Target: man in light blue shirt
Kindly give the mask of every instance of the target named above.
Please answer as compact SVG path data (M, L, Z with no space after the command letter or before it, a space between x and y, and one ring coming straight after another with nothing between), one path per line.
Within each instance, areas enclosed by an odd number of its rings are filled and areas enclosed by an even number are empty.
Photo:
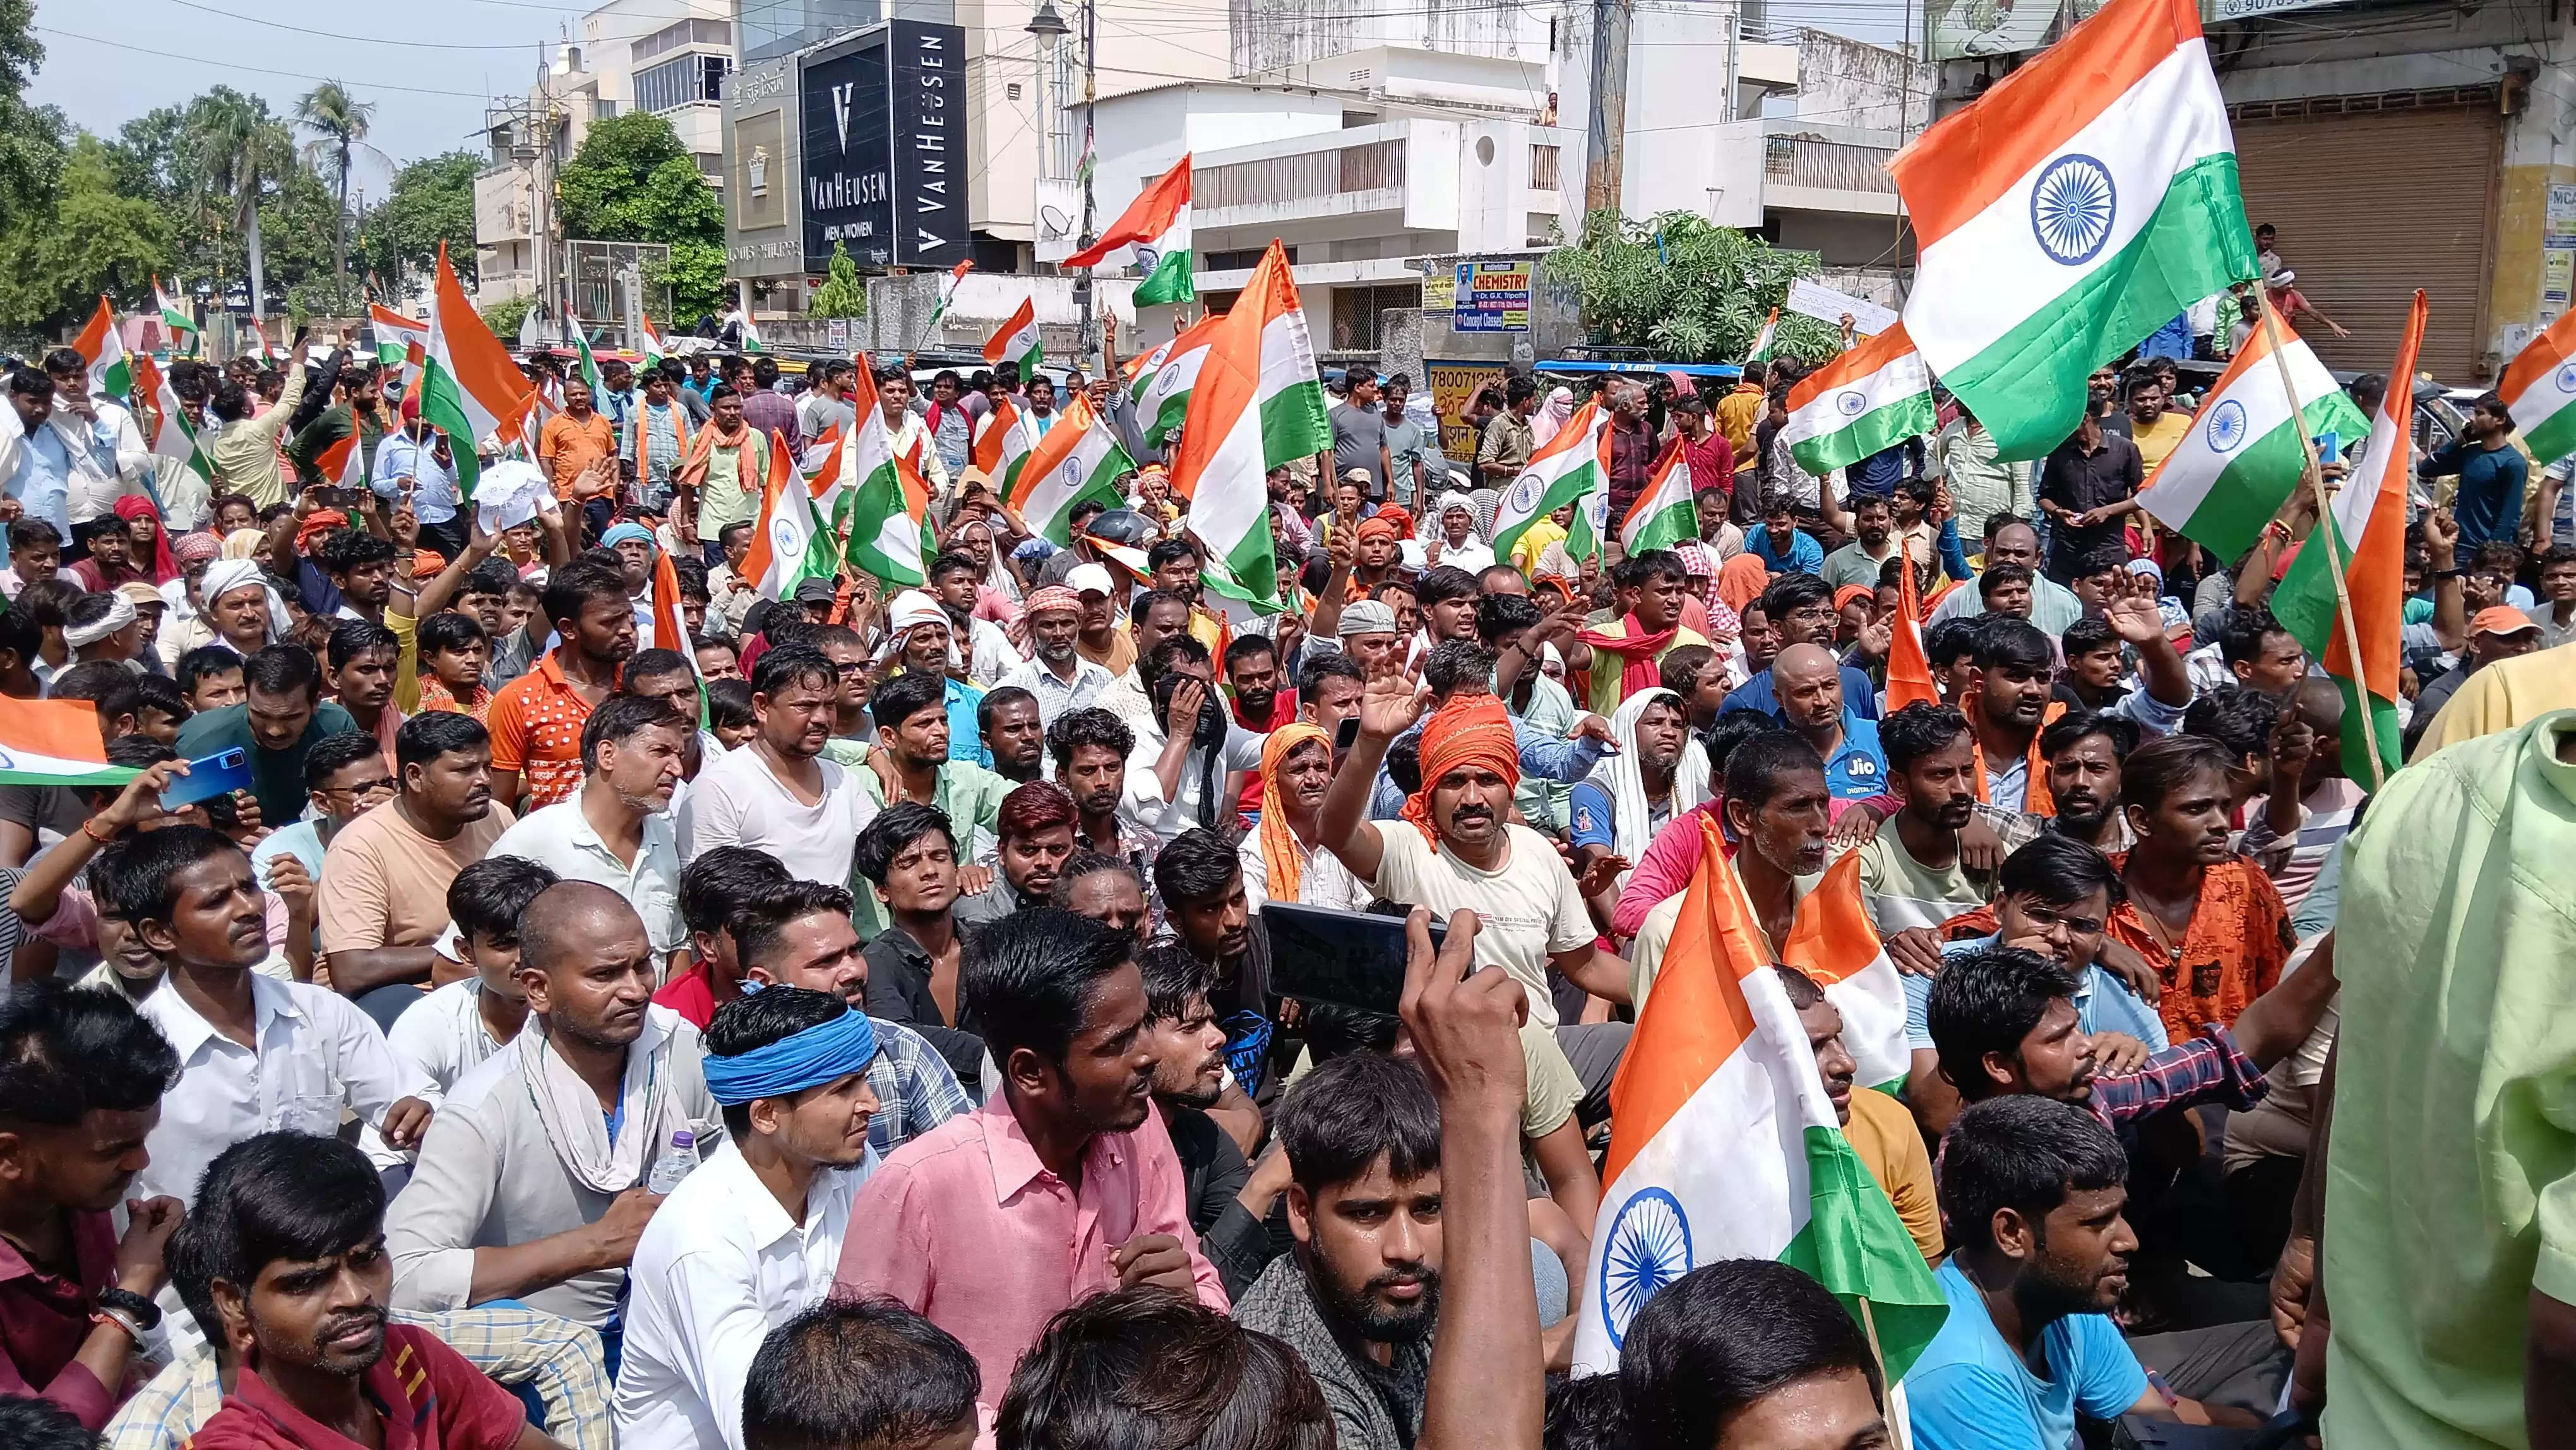
M318 883L330 837L361 813L393 798L397 784L378 741L370 733L348 732L318 739L305 754L304 770L310 807L303 816L263 838L251 850L251 862L258 885L268 890L272 861L287 854L301 861L310 879Z
M1770 500L1765 513L1765 528L1746 534L1745 550L1762 559L1772 576L1790 573L1821 574L1825 554L1819 541L1797 529L1791 505L1784 495Z
M52 379L32 367L14 371L8 382L9 397L22 428L14 435L0 424L0 493L19 502L25 516L52 524L64 545L70 544L69 495L73 463L59 430L49 426L55 401Z
M369 487L381 498L392 502L401 496L403 480L410 480L413 509L421 527L422 541L452 559L466 547L468 532L458 514L460 491L448 441L443 433L420 423L414 413L399 431L386 434L379 443Z

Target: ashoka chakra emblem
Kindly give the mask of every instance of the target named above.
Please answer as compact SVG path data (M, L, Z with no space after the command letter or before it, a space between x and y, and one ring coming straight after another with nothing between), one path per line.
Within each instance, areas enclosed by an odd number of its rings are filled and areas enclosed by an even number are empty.
M1610 1240L1602 1260L1600 1291L1604 1322L1616 1347L1624 1343L1624 1333L1638 1311L1663 1287L1687 1273L1692 1266L1688 1221L1677 1200L1667 1191L1651 1187L1636 1194L1622 1206L1610 1231Z
M1860 390L1845 390L1836 396L1835 407L1843 417L1856 417L1862 413L1866 405L1866 398Z
M2558 370L2554 377L2555 384L2561 392L2576 394L2576 363L2569 363Z
M782 559L803 553L801 534L795 523L789 517L781 516L772 521L772 540L774 549Z
M2245 409L2240 402L2229 398L2211 410L2206 428L2207 445L2214 453L2226 454L2242 444L2248 432L2248 424Z
M1514 483L1507 500L1508 506L1516 512L1528 512L1534 508L1544 490L1544 482L1540 475L1534 472L1523 473Z
M2110 172L2099 160L2083 154L2068 154L2057 159L2041 174L2031 193L2031 218L2034 236L2044 253L2062 265L2081 265L2098 255L2111 235L2116 208L2116 189Z

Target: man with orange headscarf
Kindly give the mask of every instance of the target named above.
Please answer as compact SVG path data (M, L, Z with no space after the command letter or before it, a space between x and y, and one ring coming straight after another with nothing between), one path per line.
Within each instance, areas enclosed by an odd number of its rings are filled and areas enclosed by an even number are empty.
M1598 946L1596 929L1575 880L1547 837L1513 819L1512 795L1521 775L1516 728L1501 702L1488 693L1459 691L1424 725L1419 738L1420 781L1396 821L1366 820L1371 785L1391 743L1420 717L1424 702L1401 678L1371 681L1361 703L1357 741L1324 798L1319 827L1320 841L1361 881L1383 898L1427 906L1439 921L1462 909L1477 912L1476 962L1503 968L1524 985L1532 1023L1552 1030L1583 1085L1587 1107L1602 1107L1628 1032L1626 1024L1561 1022L1550 979L1550 967L1586 992L1616 1004L1628 1000L1628 964Z
M1321 809L1333 774L1332 740L1321 727L1300 721L1277 728L1265 737L1260 768L1259 828L1246 834L1237 847L1248 902L1256 912L1270 899L1355 911L1364 910L1374 894L1320 844Z

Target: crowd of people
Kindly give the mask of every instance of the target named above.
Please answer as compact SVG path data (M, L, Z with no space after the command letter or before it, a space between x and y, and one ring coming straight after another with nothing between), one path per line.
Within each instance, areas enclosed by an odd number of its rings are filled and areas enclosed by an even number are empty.
M531 363L548 415L520 450L426 428L398 369L302 342L288 367L170 365L211 474L151 453L70 352L9 376L0 695L87 702L118 783L0 785L0 1444L28 1449L957 1450L961 1447L2062 1447L2138 1418L2242 1429L2324 1415L2337 1444L2553 1444L2576 1420L2560 864L2576 771L2574 638L2576 558L2545 507L2520 537L2525 477L2500 400L2425 465L2409 547L2407 768L2382 783L2347 773L2345 738L2369 724L2264 605L2314 515L2296 502L2245 559L2215 560L2135 509L2137 483L2189 423L2190 391L2163 359L2102 376L2082 428L2038 465L2001 462L1973 416L1820 478L1778 438L1798 363L1749 364L1736 384L1499 377L1468 405L1464 449L1411 422L1402 380L1342 374L1331 451L1269 471L1282 612L1230 605L1159 462L1073 513L1069 547L1035 535L972 459L995 406L1053 419L1050 379L883 371L865 416L848 362L817 363L796 392L770 356L602 367L602 388ZM1573 1373L1623 1069L1695 875L1733 874L1851 1143L1940 1284L1949 1316L1896 1391L1866 1318L1785 1263L1701 1263L1635 1310L1613 1374ZM876 426L933 482L926 585L889 592L851 570L769 599L744 572L767 467ZM1666 448L1688 450L1699 535L1668 548L1578 557L1570 508L1495 547L1495 501L1579 404L1600 401L1612 536ZM1829 867L1847 857L1906 996L1903 1052L1858 1056L1792 931ZM1264 913L1281 902L1406 920L1400 1010L1287 992ZM1887 707L1890 661L1918 633L1937 698ZM164 795L232 751L247 784L174 809ZM1126 432L1125 390L1071 377Z

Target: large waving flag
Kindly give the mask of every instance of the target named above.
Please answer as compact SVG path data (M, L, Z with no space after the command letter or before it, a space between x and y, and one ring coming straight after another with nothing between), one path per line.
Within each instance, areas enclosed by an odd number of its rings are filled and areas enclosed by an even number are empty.
M1091 498L1112 509L1121 506L1123 494L1118 481L1136 468L1107 425L1092 409L1087 393L1075 393L1055 425L1029 454L1011 503L1028 528L1062 548L1071 546L1070 512L1077 502Z
M794 468L782 434L773 432L769 465L763 473L762 501L755 531L742 571L760 595L772 599L788 599L799 582L810 577L833 578L838 573L839 553L811 491Z
M1190 397L1221 316L1212 314L1158 347L1131 387L1131 399L1145 445L1159 449L1186 418Z
M101 293L96 310L72 343L73 348L86 360L89 392L92 396L121 401L131 395L133 376L109 298Z
M57 785L86 789L123 786L139 772L107 764L94 704L84 700L34 700L0 696L0 785L27 786Z
M1852 850L1829 868L1815 890L1799 902L1791 931L1781 948L1782 958L1814 979L1843 1016L1843 1042L1857 1063L1856 1081L1861 1087L1890 1088L1903 1082L1912 1061L1905 1025L1907 1005L1902 985L1869 915L1862 890L1860 853Z
M1585 402L1530 459L1519 476L1505 488L1495 510L1493 546L1498 557L1509 557L1522 534L1540 518L1606 484L1607 464L1603 457L1609 416L1596 399ZM1571 555L1576 547L1570 540L1567 547Z
M429 326L427 322L414 320L395 310L369 302L369 321L379 362L386 367L402 370L417 368L426 361L429 342Z
M1623 551L1631 557L1651 549L1665 549L1682 540L1698 538L1698 528L1693 479L1687 461L1684 440L1678 433L1652 468L1646 486L1630 508L1620 530Z
M2281 322L2279 355L2262 327L2254 331L2204 401L2187 434L2147 478L2137 498L2141 507L2161 522L2225 558L2238 558L2251 547L2303 478L2307 445L2301 441L2330 431L2355 442L2367 435L2371 426L2307 344ZM2294 405L2282 382L2284 366L2298 399Z
M2576 311L2562 315L2528 343L2507 366L2498 389L2522 432L2524 443L2544 466L2576 452Z
M1780 434L1802 468L1818 477L1935 429L1930 373L1901 322L1847 350L1798 382L1787 398L1789 416Z
M476 444L489 433L506 447L515 441L534 403L533 392L504 344L491 333L467 298L447 258L442 241L437 262L428 349L419 385L422 421L447 433L461 494L469 499L479 475Z
M1065 258L1062 267L1134 266L1143 275L1132 298L1135 306L1195 301L1191 236L1191 156L1185 153L1174 167L1141 192L1091 247Z
M320 451L314 458L320 481L338 488L363 490L369 487L362 442L354 426L351 431Z
M1023 380L1037 376L1042 359L1041 336L1032 297L1024 299L1020 306L984 346L983 353L987 363L997 368L1006 362L1015 363Z
M995 492L1008 502L1016 488L1025 460L1037 442L1027 418L1007 398L995 404L976 425L971 452L971 462L985 473Z
M1172 492L1189 500L1192 530L1211 552L1201 576L1209 589L1247 603L1276 606L1279 580L1271 542L1267 472L1270 467L1331 449L1333 440L1309 333L1283 247L1274 239L1229 313L1211 331L1207 355L1193 386L1180 446L1172 465Z
M2086 407L2088 375L2199 300L2256 275L2228 119L2192 0L2110 0L2095 15L1899 152L1890 166L1919 238L1918 278L1902 320L1930 367L1991 432L2004 459L2038 458L2073 433Z
M911 456L897 453L885 426L871 371L863 357L851 399L859 425L848 430L837 475L848 513L846 558L890 587L918 586L927 582L927 566L938 550L930 518L927 484Z
M1656 1291L1699 1265L1736 1257L1783 1261L1817 1279L1872 1329L1889 1381L1902 1379L1948 1313L1944 1297L1889 1199L1844 1138L1803 1029L1752 923L1752 910L1720 850L1714 819L1704 819L1702 862L1688 889L1663 965L1613 1087L1613 1135L1573 1352L1578 1373L1612 1372L1631 1319Z
M2428 311L2425 293L2417 290L2381 408L2371 424L2362 475L2347 480L2299 551L2270 602L2275 615L2334 679L2343 696L2346 722L2340 733L2344 770L2352 780L2377 783L2400 766L2397 713L2404 589L2404 543L2411 467L2412 379ZM2342 559L2350 608L2348 629L2329 569L2328 549ZM2368 741L2360 722L2370 721Z

